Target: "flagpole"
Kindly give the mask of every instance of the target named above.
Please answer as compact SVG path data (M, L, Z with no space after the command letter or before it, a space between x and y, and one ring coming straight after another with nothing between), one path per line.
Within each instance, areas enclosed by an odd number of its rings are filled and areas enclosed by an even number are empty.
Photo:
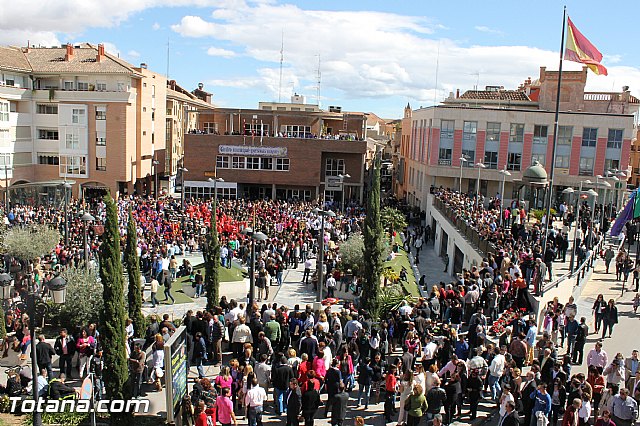
M554 173L555 165L556 149L558 133L559 113L560 106L562 74L566 23L566 6L563 7L563 20L559 61L559 71L557 88L553 138L552 147L552 156L550 160L549 187L548 187L546 205L547 203L546 215L545 232L543 238L542 252L546 252L546 245L547 239L550 229L550 217L553 192ZM575 252L575 247L572 248Z

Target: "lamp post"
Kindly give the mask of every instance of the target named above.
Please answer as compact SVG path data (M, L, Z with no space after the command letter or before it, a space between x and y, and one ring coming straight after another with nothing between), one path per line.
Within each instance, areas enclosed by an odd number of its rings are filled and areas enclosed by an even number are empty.
M213 188L214 192L213 196L213 200L212 215L216 215L217 213L217 183L220 182L224 182L224 178L209 178L208 181L213 184Z
M181 207L184 211L184 196L185 192L184 183L184 174L189 171L186 167L180 167L182 168L177 169L181 171Z
M480 174L482 169L486 168L486 167L483 163L479 162L474 165L478 168L478 175L476 193L476 208L478 208L480 201Z
M8 214L9 206L9 186L8 171L12 169L11 168L5 164L4 166L4 170L5 190L5 214Z
M608 181L604 180L602 184L604 188L601 216L600 221L600 229L604 231L606 216L607 193L608 188L611 188L612 186Z
M325 216L331 217L335 217L336 215L333 211L329 210L321 210L316 208L312 210L313 213L321 217L321 226L319 238L318 263L317 267L318 281L318 289L316 302L321 302L322 300L323 276L324 249Z
M462 193L462 183L463 167L463 163L469 162L465 156L462 156L459 158L460 162L460 168L459 187L459 192Z
M64 229L65 247L68 248L69 246L69 234L68 211L68 190L72 187L69 183L65 181L61 186L63 190L64 202Z
M500 205L500 222L504 227L504 216L503 212L504 206L504 196L506 181L507 176L511 176L510 172L506 170L506 166L505 168L499 171L499 173L503 176L501 192Z
M154 194L157 201L158 197L158 193L159 195L158 188L158 177L157 166L161 163L157 160L153 160L152 165L153 165L154 179Z
M250 280L249 299L247 305L246 312L247 320L250 320L249 316L251 312L251 309L254 303L255 293L255 241L265 241L268 237L263 233L254 231L252 228L248 227L241 231L242 234L248 236L251 240L251 262L249 270L250 274L249 275Z
M574 231L574 236L572 249L571 253L569 269L571 274L573 271L575 260L576 247L577 235L578 228L580 227L580 198L582 191L583 184L591 184L591 180L586 180L580 182L578 194L576 202L577 209L576 216L576 227ZM565 194L571 194L575 192L574 188L570 187L561 191Z
M344 179L347 178L351 178L351 176L347 173L345 174L340 174L337 176L341 179L342 195L341 206L341 210L344 214L345 208L344 209L345 198L345 192Z
M96 219L88 212L83 214L80 218L82 220L84 229L83 236L83 241L84 245L83 254L86 270L89 271L89 258L88 237L88 223L93 221Z

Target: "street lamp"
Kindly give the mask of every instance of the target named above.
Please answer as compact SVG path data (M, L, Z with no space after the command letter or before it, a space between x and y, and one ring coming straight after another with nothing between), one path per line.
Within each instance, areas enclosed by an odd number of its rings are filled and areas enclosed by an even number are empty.
M600 229L604 231L606 216L607 191L609 187L610 189L612 186L608 181L604 180L602 184L604 188L604 192L603 196L602 207L600 222L601 222Z
M576 202L577 209L576 218L576 228L574 231L574 236L573 245L571 253L570 263L569 268L571 274L574 266L575 259L577 236L577 231L580 226L580 197L582 190L583 184L591 184L591 180L586 180L580 182L579 190ZM570 187L561 191L565 194L571 194L575 192L574 188Z
M460 162L460 168L459 187L459 192L462 193L462 183L463 167L463 163L464 163L468 162L467 158L464 155L459 158Z
M184 183L184 174L189 171L186 167L179 167L181 168L177 169L181 171L181 207L184 211L184 196L185 192Z
M83 238L84 246L83 253L86 270L89 271L89 255L88 240L87 242L88 236L87 228L89 222L95 221L95 219L90 213L86 212L80 218L83 222L84 231L83 234Z
M503 212L504 206L504 196L506 181L507 176L511 176L510 172L506 170L506 166L505 169L500 170L499 173L503 176L501 193L500 206L500 222L504 227L504 216Z
M345 200L345 192L344 179L347 178L351 178L351 176L347 173L345 174L339 174L338 176L341 180L342 192L342 194L341 209L343 213L345 210L344 206Z
M256 231L249 227L245 227L240 233L247 236L251 239L251 262L249 270L250 274L249 275L250 281L249 298L248 303L246 309L247 316L247 320L250 321L249 316L254 303L255 293L255 241L264 241L268 238L263 232Z
M479 162L474 165L478 168L478 175L476 193L476 207L477 209L480 201L480 174L482 169L486 168L486 167L483 163Z
M161 163L157 160L153 160L152 165L153 165L154 181L154 192L156 200L158 199L158 177L157 166Z
M317 303L322 301L323 273L324 253L324 247L325 217L335 217L336 215L333 211L329 210L322 210L315 208L311 212L321 217L321 227L319 239L318 264L317 268L318 278L318 282Z
M69 249L69 234L68 211L68 190L72 187L69 183L65 181L61 186L63 190L64 198L64 229L65 247Z
M209 178L208 181L213 184L213 190L214 194L213 195L213 199L212 216L217 214L217 183L220 182L224 182L224 178ZM212 221L212 225L213 227L213 223Z
M4 166L4 170L5 190L5 214L8 214L9 206L9 184L8 171L13 169L5 164Z

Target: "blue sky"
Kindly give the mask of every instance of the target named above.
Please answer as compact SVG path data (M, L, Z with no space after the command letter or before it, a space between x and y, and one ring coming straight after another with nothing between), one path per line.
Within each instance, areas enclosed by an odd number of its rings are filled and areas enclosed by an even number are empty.
M540 65L557 70L563 3L549 0L525 3L510 1L391 1L167 0L60 0L16 2L0 1L0 44L25 45L28 39L32 44L53 45L69 42L105 42L110 53L117 53L132 64L147 63L150 69L164 74L167 69L167 41L170 43L169 76L190 90L203 81L206 90L214 92L214 104L226 107L256 107L259 101L287 100L293 91L305 95L309 103L317 103L318 54L321 73L320 106L341 105L345 110L371 111L388 118L399 117L407 101L415 108L442 100L450 91L471 89L475 86L498 85L513 89L527 77L537 78ZM635 30L640 3L630 0L612 3L588 0L571 0L566 2L569 14L576 25L604 54L604 63L609 69L609 77L589 75L588 89L611 91L628 85L636 96L640 96L640 67ZM279 66L282 33L284 37L284 66L281 86ZM578 64L564 63L568 69L580 69Z

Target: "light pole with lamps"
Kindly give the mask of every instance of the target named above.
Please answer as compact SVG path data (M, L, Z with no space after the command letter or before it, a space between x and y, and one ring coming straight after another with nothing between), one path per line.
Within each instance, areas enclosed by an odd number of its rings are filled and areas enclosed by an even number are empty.
M576 246L577 236L577 232L580 226L580 198L582 191L583 184L591 184L591 180L580 181L580 184L576 204L577 208L576 217L576 227L574 231L574 236L572 249L571 253L569 269L571 274L573 271L575 260ZM561 191L565 194L571 194L575 192L574 188L570 187Z
M68 248L69 246L69 234L68 211L68 190L72 187L69 183L65 181L61 186L63 190L64 202L64 229L65 247Z
M247 305L246 310L247 321L251 321L250 320L249 316L254 303L255 293L255 241L264 241L268 238L264 233L257 231L256 233L252 228L249 227L242 229L241 234L248 236L251 240L251 263L249 269L249 277L250 281L249 298ZM266 285L270 285L268 282Z
M341 180L342 192L341 209L343 213L345 210L344 206L345 200L345 192L344 179L347 178L351 178L351 176L347 173L345 174L339 174L338 176Z
M86 212L79 218L82 220L84 229L83 236L83 240L84 246L83 253L85 265L86 270L89 271L89 254L90 256L88 245L88 223L94 221L95 219L90 213Z
M5 190L5 211L8 212L9 208L9 184L8 171L12 169L11 167L10 167L5 164L4 166L4 170Z
M177 169L181 171L181 207L184 211L184 197L185 193L184 182L184 177L185 173L189 171L186 167L179 167L181 168Z
M154 194L157 201L158 197L158 193L159 195L158 188L158 175L157 166L161 163L157 160L153 160L152 165L153 165L154 179Z
M602 204L602 208L600 220L600 229L604 231L606 216L606 212L607 194L607 190L613 186L604 178L603 181L602 185L604 188L603 199Z
M500 205L500 222L504 227L504 212L503 214L504 206L504 196L506 181L507 176L511 176L510 172L506 170L506 166L505 169L500 170L499 173L503 176L501 192Z
M478 168L478 175L476 193L476 208L478 208L480 201L480 174L482 169L486 168L486 167L483 163L479 162L474 165Z
M463 163L469 162L465 156L462 156L459 158L460 162L460 168L459 187L459 192L461 195L462 191L462 187L463 167Z
M336 215L333 211L329 210L322 210L315 208L311 212L321 217L321 227L319 236L318 240L319 244L318 257L317 271L318 277L318 288L317 297L316 301L320 303L322 300L323 276L324 248L325 216L331 217L335 217Z

